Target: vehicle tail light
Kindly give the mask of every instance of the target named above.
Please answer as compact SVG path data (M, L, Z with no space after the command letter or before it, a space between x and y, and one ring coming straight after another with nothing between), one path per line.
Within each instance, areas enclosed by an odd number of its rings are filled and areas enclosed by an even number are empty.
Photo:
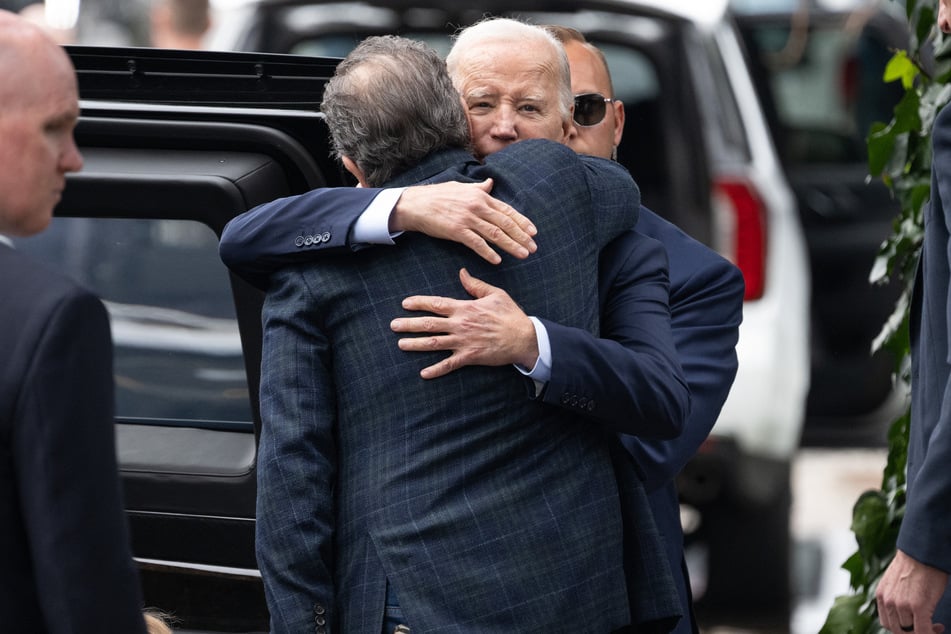
M722 254L736 264L743 274L745 283L745 301L760 299L765 291L767 235L767 223L766 210L761 198L750 183L739 180L718 179L714 184L713 195L717 234L715 243Z

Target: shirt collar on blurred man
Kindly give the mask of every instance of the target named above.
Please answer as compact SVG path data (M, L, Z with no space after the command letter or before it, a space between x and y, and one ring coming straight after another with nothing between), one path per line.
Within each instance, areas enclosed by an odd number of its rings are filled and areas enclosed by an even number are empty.
M2 234L0 234L0 244L4 244L10 247L13 247L13 244L11 240L6 236Z

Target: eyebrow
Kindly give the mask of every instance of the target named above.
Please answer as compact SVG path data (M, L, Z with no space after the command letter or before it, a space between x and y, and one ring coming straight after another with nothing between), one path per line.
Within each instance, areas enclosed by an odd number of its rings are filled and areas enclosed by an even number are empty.
M482 87L470 90L465 93L465 99L478 99L497 96L498 92L487 88L480 88Z
M543 102L548 100L542 95L528 94L530 95L526 95L519 97L518 101Z

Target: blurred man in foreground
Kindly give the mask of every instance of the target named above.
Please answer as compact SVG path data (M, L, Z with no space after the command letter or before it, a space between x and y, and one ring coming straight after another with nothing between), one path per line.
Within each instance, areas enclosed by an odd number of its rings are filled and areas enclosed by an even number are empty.
M0 484L0 623L5 631L21 633L59 632L132 634L145 631L138 578L132 562L117 470L113 420L112 348L108 316L100 300L71 281L18 253L4 236L29 236L46 229L65 185L65 174L82 169L82 159L72 137L79 113L75 73L67 55L37 27L12 14L0 11L0 170L0 246Z

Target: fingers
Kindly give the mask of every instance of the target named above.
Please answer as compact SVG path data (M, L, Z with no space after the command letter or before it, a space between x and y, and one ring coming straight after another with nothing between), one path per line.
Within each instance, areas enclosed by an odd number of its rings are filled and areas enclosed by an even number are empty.
M529 219L508 204L489 195L494 184L493 180L490 178L475 184L485 195L483 199L474 202L470 210L472 217L472 230L475 235L471 238L472 243L465 243L485 259L493 263L498 263L499 259L487 257L485 251L490 243L516 258L523 259L538 249L532 237L537 234L537 229Z
M895 634L901 634L903 630L901 628L905 625L912 625L914 621L913 615L911 609L904 610L900 609L898 605L892 601L890 602L884 595L880 594L875 597L878 604L879 620L884 628ZM883 591L885 588L880 585L879 590ZM889 580L883 579L887 586ZM913 631L913 629L903 631Z
M451 315L459 304L459 300L455 300L450 298L437 296L411 296L406 298L402 301L401 305L405 310L414 311L428 312L445 317Z
M456 338L449 336L433 336L429 337L416 337L402 338L398 340L398 346L401 350L409 352L444 351L454 349L457 345Z
M485 212L475 230L485 239L515 257L524 258L538 249L533 237L538 232L534 225L523 215L507 204L494 198L488 197Z
M444 376L452 372L457 369L456 356L453 355L436 364L427 367L420 371L421 378L429 380Z
M522 231L529 236L533 236L537 234L537 229L529 219L509 205L497 199L493 199L493 203L490 203L497 212L501 213L513 221L519 228ZM493 178L488 178L477 185L485 192L490 193L494 185Z
M494 291L499 289L469 274L465 267L460 270L460 281L467 292L474 298L482 298Z
M433 336L431 337L424 337L402 338L398 340L398 347L403 351L410 352L454 351L458 344L458 338L450 336ZM437 363L422 369L419 376L424 379L435 379L446 375L461 367L460 357L454 352L453 354Z
M422 317L411 317L397 318L392 320L390 325L393 332L400 333L446 333L446 328L445 319L431 316L424 316Z
M895 634L911 631L921 634L932 634L944 626L932 623L934 611L948 583L948 574L942 570L923 564L899 549L882 576L878 584L875 597L881 623L884 628Z
M461 243L469 248L485 260L491 264L499 264L501 261L501 256L495 251L491 247L479 234L473 232L465 235L460 240ZM518 258L523 259L528 256L527 252L524 256Z
M510 218L497 214L486 219L473 216L467 220L472 226L459 236L459 241L475 252L484 259L493 264L501 263L501 257L491 248L492 244L510 255L519 259L524 259L537 250L537 246L532 238L520 228Z

